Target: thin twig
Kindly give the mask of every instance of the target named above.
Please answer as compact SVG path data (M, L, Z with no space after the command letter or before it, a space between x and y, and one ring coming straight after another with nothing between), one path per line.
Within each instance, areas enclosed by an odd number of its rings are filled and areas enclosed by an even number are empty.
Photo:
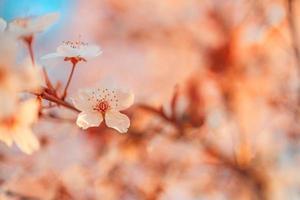
M162 110L163 109L158 109L153 107L149 105L142 104L139 104L135 106L137 107L144 110L152 113L160 117L171 124L175 127L179 129L180 129L179 124L175 121L167 116Z
M33 49L32 43L33 45L33 36L28 36L30 37L24 37L23 39L25 42L27 46L29 53L32 63L33 67L35 66L35 61Z
M43 73L47 88L51 90L52 92L56 93L52 83L51 82L47 72L45 68L43 66Z
M58 105L64 106L64 107L74 111L77 112L81 112L69 103L53 95L48 93L45 91L41 92L43 93L32 93L35 95L41 98L57 104Z
M74 72L77 62L72 62L72 67L68 80L66 85L64 91L62 98L64 100L67 94L67 91L73 76Z

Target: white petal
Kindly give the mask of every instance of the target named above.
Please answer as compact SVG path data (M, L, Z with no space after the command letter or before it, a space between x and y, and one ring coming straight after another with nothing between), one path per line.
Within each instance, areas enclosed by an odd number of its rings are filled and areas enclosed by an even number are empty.
M87 46L88 47L82 49L81 54L82 57L89 58L99 56L102 52L99 46L95 45L91 45Z
M47 59L60 57L64 57L65 56L59 53L51 53L46 55L45 55L40 58L43 59Z
M0 112L0 118L2 118L7 117L15 113L16 111L18 101L18 97L15 91L13 90L10 91L9 89L7 90L6 91L4 87L4 89L0 87Z
M81 56L82 52L81 54L82 50L79 48L73 48L69 46L65 45L60 45L57 49L57 53L58 53L65 57L74 57Z
M77 94L73 97L72 98L73 105L78 109L82 111L92 111L93 107L96 104L95 99L92 98L92 95L90 90L79 90Z
M20 128L13 134L14 140L16 144L23 152L27 154L31 154L35 151L39 149L40 146L39 141L30 129L24 128Z
M20 83L20 90L23 91L30 91L30 92L38 90L41 87L42 83L42 75L41 68L36 68L32 66L31 62L27 62L30 60L26 60L28 61L19 66L21 66L19 75L18 79Z
M121 133L126 133L130 125L130 121L128 117L125 115L119 112L113 111L108 111L105 115L105 122L107 126L115 129Z
M101 114L97 112L91 113L93 112L81 112L78 116L76 123L80 128L85 129L89 128L90 127L96 127L100 125L103 120L103 118Z
M36 121L38 117L39 105L38 101L35 99L30 99L21 103L20 106L17 117L19 122L22 126L30 126Z
M2 32L6 29L7 23L3 18L0 18L0 32Z
M30 29L33 33L40 32L44 31L45 30L50 26L56 21L58 20L59 16L59 14L57 13L50 13L48 14L34 18L30 21L29 20L29 25L28 29Z
M15 63L17 59L17 55L19 51L18 43L17 40L13 34L5 33L7 32L1 33L0 31L0 52L1 58L0 60L1 64L0 68L6 67L12 67L14 68L16 63Z
M3 141L7 146L11 146L13 142L13 138L12 137L13 133L9 132L11 131L9 130L8 129L4 127L0 127L0 141Z
M15 36L20 37L18 36L25 35L27 34L27 32L25 28L20 26L19 24L18 26L17 20L15 20L11 21L8 25L8 31L11 33L15 34Z
M134 100L134 94L131 92L124 92L120 90L117 90L116 92L116 96L118 100L118 104L115 109L116 110L123 110L129 107L133 104Z

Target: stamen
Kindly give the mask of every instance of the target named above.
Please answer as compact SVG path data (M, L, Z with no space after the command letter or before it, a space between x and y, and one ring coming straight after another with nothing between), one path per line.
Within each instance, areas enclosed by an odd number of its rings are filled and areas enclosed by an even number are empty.
M102 113L104 113L108 110L114 107L117 107L119 103L119 100L118 100L114 90L102 89L97 89L97 95L94 90L92 93L92 97L90 98L96 99L96 105L93 109Z
M109 103L108 102L108 101L101 99L102 100L97 100L98 103L97 104L93 109L93 110L98 111L102 113L105 113L110 107Z
M79 40L75 41L63 41L63 45L65 45L75 49L79 49L84 47L89 45L88 44L88 43L83 42Z

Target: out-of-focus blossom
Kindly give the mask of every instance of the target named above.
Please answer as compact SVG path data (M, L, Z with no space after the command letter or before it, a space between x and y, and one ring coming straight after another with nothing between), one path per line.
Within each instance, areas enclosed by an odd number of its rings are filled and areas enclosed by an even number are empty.
M39 106L38 102L34 99L30 99L20 103L17 112L10 116L2 118L0 118L0 140L4 142L6 145L11 146L15 142L18 147L25 153L30 154L35 151L39 149L39 141L34 135L31 129L32 124L37 120L38 114Z
M65 61L77 62L80 61L85 61L90 58L94 57L99 56L102 52L99 46L95 45L90 45L81 41L64 41L62 45L58 46L58 47L55 53L51 53L42 57L42 59L46 59L53 58L61 57L65 58Z
M73 103L78 110L82 111L79 115L77 119L77 125L82 128L86 129L90 127L95 127L99 126L104 119L107 126L113 128L117 130L121 133L126 133L130 125L130 121L127 116L119 112L120 111L125 109L132 105L134 100L134 95L130 92L124 92L118 89L98 88L93 89L79 91L77 95L73 99Z
M27 92L32 92L39 91L39 90L41 87L43 81L42 76L41 68L35 67L33 67L31 61L30 63L30 59L26 59L22 64L18 65L15 73L16 73L18 77L18 81L17 82L19 86L19 88L18 90L22 92L26 91Z
M5 20L2 18L0 18L0 32L3 32L6 28L7 24Z
M6 116L11 114L16 111L17 104L20 92L29 91L31 92L36 91L39 89L42 82L41 78L41 74L38 70L38 68L33 68L30 61L19 64L16 63L17 43L16 39L8 34L4 33L0 35L0 44L1 42L0 51L1 56L0 59L0 110L0 117Z
M1 67L6 66L8 67L9 66L14 64L16 60L17 50L18 50L17 41L15 37L13 35L6 32L7 31L3 32L0 31L0 56L0 63ZM1 21L0 23L1 25Z
M0 66L0 97L1 95L0 104L0 108L1 110L0 117L3 116L8 115L15 111L17 104L20 92L35 92L39 90L41 85L41 75L38 70L30 66L22 67L19 69L15 69L3 67Z
M52 13L41 16L35 17L20 18L16 19L9 23L8 27L8 31L9 31L16 35L17 37L28 38L32 37L34 34L45 31L48 27L52 25L59 17L59 13Z

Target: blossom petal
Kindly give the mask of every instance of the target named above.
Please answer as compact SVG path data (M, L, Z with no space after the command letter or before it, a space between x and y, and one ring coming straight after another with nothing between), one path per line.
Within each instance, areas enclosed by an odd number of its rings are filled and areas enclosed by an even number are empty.
M133 104L134 100L134 94L131 92L124 92L120 90L117 90L116 93L116 98L118 99L118 103L116 107L115 106L115 110L123 110L129 107Z
M17 103L18 101L18 97L14 91L15 90L10 90L6 88L4 88L6 89L0 88L0 110L1 110L0 114L0 118L2 118L7 117L11 115L15 112L16 112Z
M38 91L40 88L42 84L42 73L40 68L35 68L28 62L29 60L21 65L20 71L21 73L19 74L18 81L20 81L20 86L21 86L20 90L28 91L32 92L33 91Z
M57 49L57 53L64 57L76 57L81 55L81 50L78 48L73 48L69 46L63 44L63 45L58 46Z
M45 15L37 17L31 20L28 28L34 33L37 32L41 32L45 30L56 21L57 21L59 17L59 13L50 13Z
M73 97L72 98L73 105L78 109L82 111L92 111L92 109L95 103L96 103L94 98L91 97L91 91L89 90L79 90L77 94Z
M3 18L0 18L0 32L2 32L6 29L7 23Z
M35 151L39 149L40 146L39 141L29 128L21 128L17 130L16 131L13 135L14 140L16 144L23 152L27 154L31 154Z
M115 129L121 133L126 133L130 125L130 121L128 117L125 115L119 112L113 111L108 111L105 115L105 122L107 126Z
M80 128L85 129L89 128L90 127L96 127L100 125L103 120L103 118L101 114L97 112L81 112L78 116L76 123Z
M22 18L16 19L14 20L9 23L8 30L13 33L17 36L29 36L39 32L41 32L45 30L53 23L58 19L59 15L58 13L51 13L42 16L31 18ZM19 21L22 20L26 21L26 26L25 26L21 23L20 25Z
M0 130L0 141L3 141L7 146L11 146L13 142L12 133L8 129L1 127Z
M56 53L52 53L42 56L41 59L47 59L60 57L64 57L65 56L59 53L55 52Z
M24 126L30 126L37 120L38 116L39 104L37 100L35 99L30 99L21 103L18 113L18 115L17 115L19 123L20 123Z
M99 56L102 52L102 51L99 46L95 45L91 45L87 46L88 47L82 49L81 51L81 55L82 57L87 58Z

